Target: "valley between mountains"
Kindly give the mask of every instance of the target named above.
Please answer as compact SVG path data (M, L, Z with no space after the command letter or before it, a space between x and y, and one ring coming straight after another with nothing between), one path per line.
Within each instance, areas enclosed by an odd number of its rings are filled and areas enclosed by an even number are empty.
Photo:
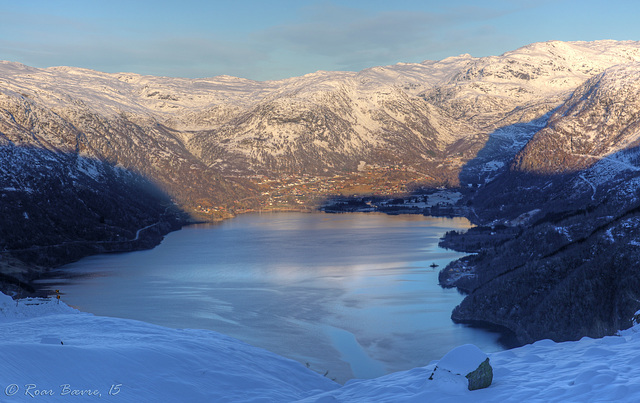
M441 271L440 282L469 294L451 316L458 322L501 325L513 331L522 344L545 338L561 341L608 335L631 326L640 298L640 41L562 42L534 43L499 56L476 58L465 55L434 61L375 67L358 72L318 72L285 80L260 82L226 76L198 79L144 76L128 73L110 74L70 67L35 68L11 62L0 62L0 264L5 288L17 293L30 291L29 282L51 269L89 254L152 247L167 233L193 220L218 220L249 211L322 209L465 215L477 226L463 234L447 233L441 244L470 254Z

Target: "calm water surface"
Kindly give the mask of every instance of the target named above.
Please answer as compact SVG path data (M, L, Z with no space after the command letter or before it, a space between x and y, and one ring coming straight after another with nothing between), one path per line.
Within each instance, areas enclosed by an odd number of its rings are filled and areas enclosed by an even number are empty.
M220 224L192 226L170 234L156 249L131 253L94 256L64 267L65 272L82 275L60 285L64 302L97 315L136 319L174 328L200 328L214 330L307 364L315 370L343 382L351 378L368 378L425 365L461 344L472 343L489 352L504 349L498 342L499 334L455 324L450 320L450 312L463 298L456 290L444 290L438 286L438 270L463 254L438 248L438 240L447 230L469 228L468 220L461 218L448 219L417 216L390 216L378 214L320 214L285 213L281 214L244 215Z

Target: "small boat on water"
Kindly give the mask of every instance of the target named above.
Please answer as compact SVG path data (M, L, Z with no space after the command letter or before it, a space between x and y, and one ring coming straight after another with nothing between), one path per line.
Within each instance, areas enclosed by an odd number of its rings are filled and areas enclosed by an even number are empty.
M432 268L438 267L439 265L435 263L433 263L429 266Z

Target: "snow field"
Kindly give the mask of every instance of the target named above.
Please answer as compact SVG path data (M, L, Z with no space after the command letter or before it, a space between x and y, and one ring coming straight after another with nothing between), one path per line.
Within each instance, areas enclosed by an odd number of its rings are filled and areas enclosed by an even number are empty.
M352 380L341 386L295 362L212 331L185 329L171 329L132 320L96 316L78 311L54 300L27 299L16 302L6 295L0 294L0 386L0 402L38 401L83 401L100 399L123 402L351 402L589 402L603 401L630 402L640 401L640 325L609 337L561 343L544 340L520 348L488 354L494 373L493 384L487 389L468 391L465 377L444 371L429 381L438 360L423 367L366 380ZM467 353L470 346L462 346L445 355L440 362L442 366L466 371L483 357Z
M584 338L580 341L560 343L544 340L516 349L488 354L494 373L493 383L489 388L473 391L466 390L467 384L464 378L452 375L428 381L437 361L425 367L392 374L376 379L349 382L342 388L303 400L305 402L505 402L635 402L640 401L640 328L635 327L618 335L599 339Z
M0 301L0 326L3 337L0 345L0 401L12 402L30 401L35 398L44 401L66 401L73 396L76 400L107 399L123 402L280 402L294 401L323 391L334 389L339 385L293 361L211 331L184 329L170 329L137 321L95 316L77 311L53 300L43 301L38 305L18 304L2 294Z

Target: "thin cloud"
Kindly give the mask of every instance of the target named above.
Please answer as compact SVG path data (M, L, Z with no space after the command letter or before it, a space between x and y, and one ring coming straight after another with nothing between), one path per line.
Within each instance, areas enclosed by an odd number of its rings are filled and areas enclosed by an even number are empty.
M493 23L511 13L526 13L525 9L539 6L531 0L518 1L494 0L486 6L451 7L441 4L437 11L424 8L431 2L414 3L411 10L398 5L396 10L378 9L363 2L352 8L329 2L314 2L293 12L277 14L278 25L269 26L268 15L260 20L260 29L245 23L230 9L225 12L239 22L232 32L216 26L216 21L193 17L193 12L172 14L170 9L159 7L141 21L131 17L131 11L122 18L112 12L107 15L99 8L86 12L74 7L73 12L55 9L20 12L8 10L0 15L0 59L17 61L37 67L69 65L111 72L129 71L144 74L190 77L203 77L226 74L255 79L276 79L305 74L318 70L360 70L372 66L442 58L467 52L478 56L495 53L495 49L512 50L513 41ZM291 2L291 7L298 7L309 2ZM210 14L219 21L224 15ZM16 11L29 9L15 6ZM141 9L150 6L142 2Z
M374 62L389 63L408 59L422 60L431 53L438 52L451 47L459 47L461 41L477 41L480 33L483 39L488 40L492 30L482 24L502 14L491 9L471 8L451 10L445 13L406 11L387 11L376 13L370 13L364 10L337 6L332 4L325 4L321 7L308 8L297 23L270 28L258 34L269 47L280 47L291 51L322 56L333 62L337 66L362 66Z
M248 75L253 73L251 67L269 57L260 48L249 44L198 37L165 37L145 38L103 37L80 37L74 41L52 41L45 46L40 43L34 43L28 40L14 41L0 40L0 54L11 56L11 60L20 60L27 64L42 67L64 65L96 69L107 72L136 72L144 74L191 77L207 77L221 74Z

